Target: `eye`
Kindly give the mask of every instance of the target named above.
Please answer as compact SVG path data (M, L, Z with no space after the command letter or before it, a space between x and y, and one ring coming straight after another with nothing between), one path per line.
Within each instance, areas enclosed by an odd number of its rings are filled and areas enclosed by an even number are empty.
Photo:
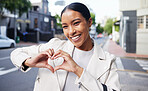
M74 24L75 26L79 25L80 21L76 22L74 22Z
M67 28L69 26L62 26L62 28Z

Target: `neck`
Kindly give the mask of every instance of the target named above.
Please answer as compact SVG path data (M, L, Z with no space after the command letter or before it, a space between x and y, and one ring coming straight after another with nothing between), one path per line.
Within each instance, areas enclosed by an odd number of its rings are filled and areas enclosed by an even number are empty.
M83 45L78 48L78 49L82 50L87 51L91 50L93 47L93 40L89 37L83 44Z

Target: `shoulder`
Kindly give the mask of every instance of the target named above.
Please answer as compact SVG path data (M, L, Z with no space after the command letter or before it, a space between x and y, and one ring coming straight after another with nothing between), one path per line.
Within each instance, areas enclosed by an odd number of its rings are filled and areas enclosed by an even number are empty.
M66 40L62 40L58 38L53 38L46 44L55 44L53 45L57 44L61 44L66 42Z
M52 39L47 42L48 43L42 44L40 46L40 51L44 51L50 48L53 48L54 50L58 49L58 48L63 46L63 44L64 46L67 41L66 40L62 40L58 38L52 38Z
M116 58L116 56L115 55L110 53L106 51L104 51L105 55L106 62L107 61L108 61L112 63L113 62L115 62Z
M95 51L94 49L95 56L96 54L98 58L99 56L99 59L102 59L103 61L103 59L109 62L109 63L115 59L116 58L115 55L112 54L104 50L104 48L103 48L95 42L94 41L95 46L94 44L95 49L94 47Z

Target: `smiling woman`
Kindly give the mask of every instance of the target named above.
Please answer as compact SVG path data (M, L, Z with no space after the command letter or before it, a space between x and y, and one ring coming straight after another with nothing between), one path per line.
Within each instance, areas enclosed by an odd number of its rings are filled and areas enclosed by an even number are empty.
M113 91L117 90L118 91L120 90L120 86L119 84L117 71L115 63L115 57L107 52L103 51L103 49L94 41L96 40L91 39L89 34L90 28L92 24L92 20L88 9L84 4L80 3L72 3L64 8L61 14L61 19L62 23L63 31L65 35L68 39L68 41L55 38L52 39L47 43L36 46L25 47L14 50L11 54L11 58L12 62L24 72L26 72L32 67L36 67L40 68L38 73L37 80L35 83L35 86L34 91L79 91L77 90L84 91Z
M89 34L89 27L91 26L92 22L91 16L90 19L88 21L81 15L82 14L73 10L67 9L62 15L62 25L65 36L75 45L75 47L81 50L87 50L85 51L92 49L93 45L92 47L92 42L90 37Z

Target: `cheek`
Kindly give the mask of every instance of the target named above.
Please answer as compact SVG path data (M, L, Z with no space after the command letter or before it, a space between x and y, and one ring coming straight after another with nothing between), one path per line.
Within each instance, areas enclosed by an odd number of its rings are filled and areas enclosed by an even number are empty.
M68 37L68 32L65 30L63 30L65 36Z
M81 29L81 30L85 35L89 33L89 29L88 26L86 26Z

